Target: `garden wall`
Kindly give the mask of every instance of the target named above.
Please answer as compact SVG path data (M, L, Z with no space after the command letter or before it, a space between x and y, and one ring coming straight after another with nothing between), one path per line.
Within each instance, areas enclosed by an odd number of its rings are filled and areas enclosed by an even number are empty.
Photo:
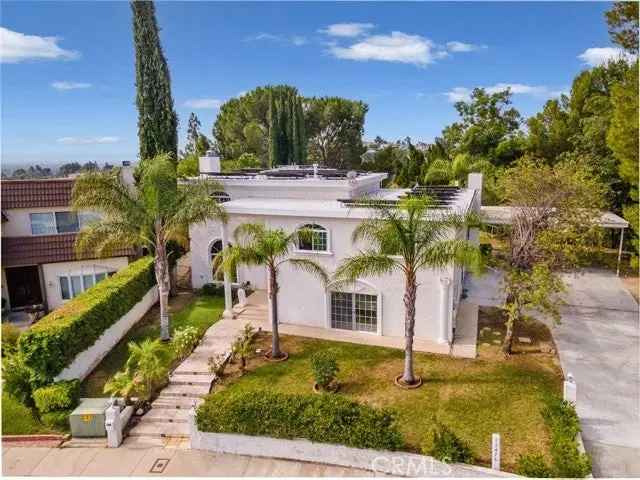
M71 364L65 368L55 377L55 381L78 379L82 380L92 372L93 370L127 333L148 311L158 300L159 295L157 286L154 286L144 295L142 299L114 324L106 330L93 345L84 351L77 355Z
M516 475L476 466L461 464L447 464L428 456L407 453L355 448L337 445L313 442L303 439L289 440L236 434L201 432L197 428L195 409L189 415L191 448L219 453L224 453L311 462L366 470L398 476L415 477L517 477Z

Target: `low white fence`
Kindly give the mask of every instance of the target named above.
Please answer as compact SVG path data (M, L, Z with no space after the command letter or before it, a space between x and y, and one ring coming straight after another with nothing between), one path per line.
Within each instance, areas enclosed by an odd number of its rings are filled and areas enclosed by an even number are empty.
M219 453L224 453L310 462L367 470L396 476L411 477L517 477L515 475L486 468L462 464L446 464L431 457L409 453L355 448L338 445L318 443L303 439L292 440L234 434L202 432L198 430L195 409L191 409L189 417L191 448Z
M155 286L150 289L138 303L114 324L104 331L97 341L90 347L76 356L72 363L55 377L55 381L78 379L82 380L91 373L100 362L115 346L125 335L147 312L158 300L158 288Z

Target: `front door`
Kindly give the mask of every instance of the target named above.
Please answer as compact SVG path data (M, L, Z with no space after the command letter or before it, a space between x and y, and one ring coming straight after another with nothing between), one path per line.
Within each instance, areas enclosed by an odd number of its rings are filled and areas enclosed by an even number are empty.
M6 268L5 270L10 303L12 309L38 304L42 304L43 300L40 282L39 271L37 266L29 266L25 267L18 267Z

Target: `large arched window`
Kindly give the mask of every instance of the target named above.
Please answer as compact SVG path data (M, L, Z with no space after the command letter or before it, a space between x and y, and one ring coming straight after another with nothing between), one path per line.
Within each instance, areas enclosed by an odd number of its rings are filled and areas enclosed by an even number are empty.
M209 253L210 265L213 270L215 263L215 258L222 252L223 248L223 244L221 239L217 239L212 241L209 248ZM224 277L222 271L219 271L217 275L215 275L214 281L223 281ZM231 273L231 281L236 282L238 277L237 268ZM216 272L212 270L215 273Z
M300 227L299 230L303 230L309 234L307 235L303 235L298 238L298 249L302 251L307 251L324 252L328 251L328 230L317 224L307 224Z

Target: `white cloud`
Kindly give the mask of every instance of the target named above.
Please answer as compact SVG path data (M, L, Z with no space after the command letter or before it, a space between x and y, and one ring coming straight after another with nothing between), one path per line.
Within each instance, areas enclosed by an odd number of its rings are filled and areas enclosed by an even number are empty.
M296 46L300 46L304 45L308 42L306 38L307 37L296 35L295 35L291 37L290 41Z
M0 26L0 63L16 63L27 60L41 59L56 60L70 60L79 58L80 53L76 51L66 50L58 46L59 37L44 37L33 35L28 35L10 30Z
M295 46L301 46L307 44L308 40L305 36L299 35L286 36L273 34L269 33L259 33L259 34L247 37L243 40L248 42L255 41L270 41L291 44Z
M447 56L447 52L440 49L430 40L418 35L410 35L402 32L395 31L388 35L375 35L367 37L347 47L342 47L335 45L330 47L329 52L337 58L361 61L367 61L371 60L403 63L419 65L426 65L432 63L437 59Z
M117 143L121 140L119 137L111 136L104 136L100 137L63 137L56 140L57 143L65 145L78 145L101 144L110 144Z
M56 81L51 83L52 87L58 90L65 90L84 89L89 88L93 85L90 83L79 82L67 81Z
M509 89L513 95L530 95L542 98L548 98L557 97L567 92L563 90L553 90L546 86L521 84L522 83L498 83L494 85L483 87L487 93L492 94ZM472 89L464 87L456 87L444 94L450 102L454 103L460 101L468 101L471 97Z
M612 60L624 59L630 62L635 60L635 56L619 48L609 47L593 47L585 50L582 54L578 55L578 58L582 60L586 64L593 66L598 66L606 63Z
M336 24L329 25L324 29L320 30L321 33L324 33L330 36L341 37L356 37L361 35L374 28L374 24L368 23L338 23Z
M458 41L449 41L446 45L448 51L456 53L461 53L477 51L479 50L489 48L485 45L478 45L460 42Z
M190 99L184 102L184 106L195 109L216 109L220 107L223 103L221 100L212 98L202 98L198 99Z

